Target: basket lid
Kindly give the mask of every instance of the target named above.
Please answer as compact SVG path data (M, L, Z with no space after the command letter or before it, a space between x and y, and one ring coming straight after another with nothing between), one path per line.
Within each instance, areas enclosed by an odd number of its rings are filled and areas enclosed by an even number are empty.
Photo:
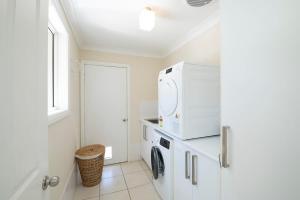
M79 149L75 152L75 157L81 159L85 160L88 159L92 159L104 154L105 152L105 146L98 144L93 144L95 145L90 145L83 147Z

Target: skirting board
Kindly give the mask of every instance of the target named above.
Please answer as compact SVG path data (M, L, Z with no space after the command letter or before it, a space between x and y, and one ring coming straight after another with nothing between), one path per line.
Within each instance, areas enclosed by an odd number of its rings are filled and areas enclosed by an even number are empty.
M77 173L78 175L76 163L75 162L72 168L69 173L68 178L64 187L63 193L61 195L59 199L62 200L74 200L75 196L76 189L77 183Z

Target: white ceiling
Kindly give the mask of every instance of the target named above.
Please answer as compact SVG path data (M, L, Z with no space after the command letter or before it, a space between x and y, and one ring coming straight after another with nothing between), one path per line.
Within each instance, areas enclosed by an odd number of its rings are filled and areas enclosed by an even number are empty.
M161 57L166 55L194 33L200 30L212 16L215 20L218 10L218 0L214 0L209 4L203 7L198 8L188 6L185 0L105 0L61 0L73 30L81 48L88 49L150 56ZM140 11L146 6L150 6L156 13L156 24L154 28L151 32L146 32L139 29L139 17Z

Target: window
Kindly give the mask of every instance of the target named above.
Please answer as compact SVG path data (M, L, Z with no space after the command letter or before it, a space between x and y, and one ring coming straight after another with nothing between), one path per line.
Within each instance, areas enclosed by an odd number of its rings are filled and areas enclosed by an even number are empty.
M55 7L52 5L50 5L49 12L48 38L48 112L49 124L50 124L66 116L68 112L68 98L69 94L68 87L68 77L69 73L68 60L68 35L63 23L57 12Z

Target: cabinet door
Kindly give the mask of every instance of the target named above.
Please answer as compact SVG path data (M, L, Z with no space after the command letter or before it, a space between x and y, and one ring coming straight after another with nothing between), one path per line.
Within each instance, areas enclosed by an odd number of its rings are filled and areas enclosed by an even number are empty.
M174 148L174 200L184 200L184 199L188 200L192 199L192 193L191 174L191 158L192 152L188 149L182 145L176 142L175 141Z
M193 200L220 200L220 169L219 164L218 162L200 154L193 154L192 157L192 175L191 175L193 191Z
M143 124L141 124L141 151L140 149L141 153L141 157L146 161L146 142L145 137L147 126Z
M222 125L231 127L228 131L228 159L229 167L222 169L222 200L300 200L299 182L300 178L300 147L299 143L300 139L299 129L300 119L300 86L299 82L300 68L299 54L300 50L300 22L293 23L293 20L300 19L300 1L291 0L279 1L272 1L272 7L269 1L254 0L248 1L221 0L222 15L221 19L222 29L221 33L222 43L221 47L222 57L221 84L222 88L221 97L221 113Z
M145 160L149 168L151 168L151 156L152 140L152 136L154 129L152 127L148 127L147 125L144 138L145 144L145 156L144 160Z

